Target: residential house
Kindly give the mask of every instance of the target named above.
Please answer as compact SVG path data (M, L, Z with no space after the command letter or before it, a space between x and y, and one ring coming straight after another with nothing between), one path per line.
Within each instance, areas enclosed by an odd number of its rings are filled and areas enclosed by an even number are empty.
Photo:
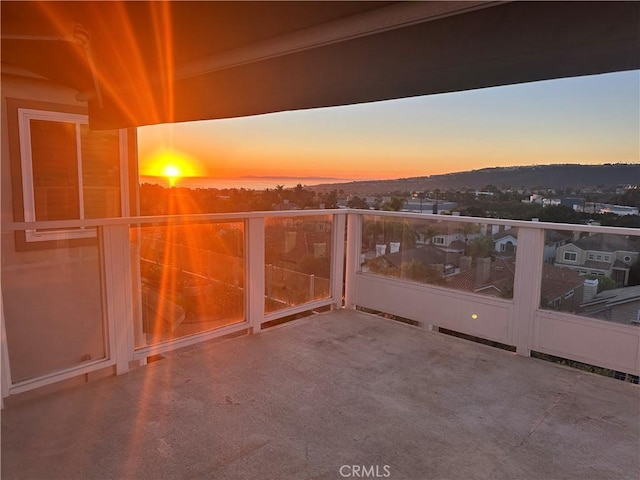
M517 229L513 228L514 229L505 230L492 235L492 237L494 244L494 248L495 252L500 253L510 253L512 254L516 252L517 244Z
M460 264L461 254L445 250L432 245L426 245L411 249L395 252L380 256L371 261L375 262L378 269L398 268L405 264L413 261L417 261L425 265L436 265L441 272L443 277L454 275L460 271ZM370 264L365 264L362 271L368 271L370 268Z
M576 211L582 211L583 206L585 202L585 198L583 197L569 196L561 197L561 205L571 208Z
M53 81L22 74L2 67L2 143L1 205L3 222L76 220L136 216L138 184L136 134L134 129L90 130L87 103L78 99L77 90ZM18 382L64 370L99 363L109 357L107 331L104 326L101 255L96 227L31 229L2 233L2 293L8 354L13 382Z
M471 268L470 262L466 263L464 261L460 274L447 278L447 286L454 289L467 291L496 297L509 298L513 297L513 285L515 266L515 257L503 258L498 258L494 261L489 257L476 259L476 268Z
M571 234L557 230L546 230L543 257L544 263L552 263L555 258L557 248L566 243L571 239ZM507 229L491 235L494 241L494 249L496 253L514 253L517 249L517 228Z
M573 270L552 265L544 262L543 266L541 286L541 307L570 312L577 312L579 305L583 298L584 282L584 278Z
M639 212L638 207L618 205L606 204L600 209L600 213L605 214L609 213L614 214L619 216L634 215L638 216Z
M511 298L513 294L513 289L515 266L515 256L505 257L498 257L493 262L490 258L476 259L476 269L465 269L458 275L453 276L447 279L447 285L454 288L497 297ZM558 310L575 312L582 299L583 279L579 274L569 269L565 269L544 263L543 267L541 287L541 307Z
M572 238L571 234L563 231L557 230L545 230L545 239L543 255L543 261L546 263L553 263L556 256L556 252L557 248L565 244Z
M640 245L638 241L624 236L598 233L569 242L557 248L555 260L556 265L573 269L584 275L606 276L611 278L621 287L628 285L631 269L637 266L640 254Z
M583 315L623 324L629 324L636 325L640 324L640 285L634 285L636 286L626 287L602 291L580 305L580 311Z
M418 201L411 197L405 204L402 211L429 214L436 213L433 208L437 209L437 214L445 214L450 212L457 207L457 203L448 201L439 201L428 199L426 199L422 202Z
M466 223L442 222L430 223L423 229L417 231L417 244L428 244L436 246L448 252L457 253L462 253L472 240L481 236L479 227Z

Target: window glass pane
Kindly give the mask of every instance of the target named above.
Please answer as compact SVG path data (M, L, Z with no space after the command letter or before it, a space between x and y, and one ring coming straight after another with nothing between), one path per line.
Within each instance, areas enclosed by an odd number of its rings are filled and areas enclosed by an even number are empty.
M265 312L271 312L330 297L330 290L332 223L332 217L328 215L285 218L281 217L267 218L265 240Z
M495 225L444 220L400 219L382 216L366 215L363 220L362 243L360 261L362 272L391 277L484 295L509 299L513 297L513 287L515 272L515 260L517 248L517 229L506 225Z
M640 237L576 231L571 232L555 230L546 230L540 305L542 309L563 311L619 323L637 325L637 313L640 306Z
M233 324L244 320L244 222L213 222L208 223L173 226L150 226L132 229L132 241L139 244L140 258L139 267L142 280L141 293L142 317L134 326L135 346L139 348Z
M79 203L78 178L75 124L69 123L38 120L30 120L30 126L33 182L36 220L55 220L78 219L80 214Z
M73 248L48 249L25 253L16 252L12 242L2 241L2 288L4 315L12 382L17 382L57 372L64 369L83 365L107 357L103 303L103 291L99 249L97 245Z
M83 188L85 218L95 218L116 217L121 215L120 196L120 171L119 148L119 136L118 131L91 131L87 125L81 125L81 141Z

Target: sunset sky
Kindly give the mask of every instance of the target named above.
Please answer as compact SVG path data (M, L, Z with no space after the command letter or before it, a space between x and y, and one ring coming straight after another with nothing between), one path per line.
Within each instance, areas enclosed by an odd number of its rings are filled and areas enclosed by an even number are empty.
M228 178L250 176L330 177L353 179L375 179L420 176L496 166L566 163L640 163L640 71L634 71L421 97L351 106L270 114L244 118L182 123L138 128L140 173L144 175L161 175L169 162L177 163L182 175L190 175Z

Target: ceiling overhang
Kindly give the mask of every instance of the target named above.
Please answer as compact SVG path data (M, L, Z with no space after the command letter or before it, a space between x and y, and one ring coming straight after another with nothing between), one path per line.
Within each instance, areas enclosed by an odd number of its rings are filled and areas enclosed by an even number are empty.
M2 64L4 72L22 72L72 87L88 100L92 128L114 128L171 122L235 117L283 111L351 104L640 68L640 3L636 2L472 2L31 2L2 2Z

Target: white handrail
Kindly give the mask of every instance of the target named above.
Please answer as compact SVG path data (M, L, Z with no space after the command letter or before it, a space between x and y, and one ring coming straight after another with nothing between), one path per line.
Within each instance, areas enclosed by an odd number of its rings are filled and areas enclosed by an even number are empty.
M493 218L438 215L428 215L417 213L341 208L333 209L238 212L226 213L187 214L126 217L95 219L69 220L26 222L3 222L0 229L4 232L40 229L56 229L84 227L89 228L102 226L123 225L154 225L163 224L178 225L196 222L217 221L237 221L254 218L275 217L298 217L341 214L377 216L462 223L475 223L518 227L548 229L568 231L581 231L599 233L640 236L640 229L636 228L529 221Z

